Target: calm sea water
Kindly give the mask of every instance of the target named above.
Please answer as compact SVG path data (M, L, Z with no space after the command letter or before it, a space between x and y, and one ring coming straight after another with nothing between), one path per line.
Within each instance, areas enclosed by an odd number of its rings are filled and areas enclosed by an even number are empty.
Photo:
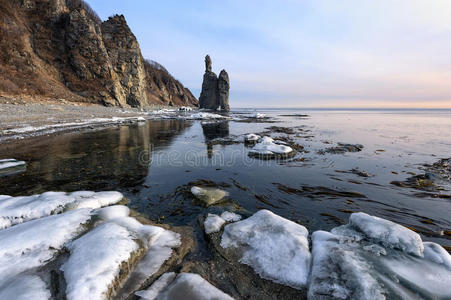
M398 222L419 231L425 240L431 240L451 247L451 237L445 233L451 230L451 198L418 197L418 190L400 187L390 184L394 180L402 181L414 174L424 173L424 164L451 157L451 110L425 110L400 111L392 110L262 110L258 111L276 119L277 123L211 122L171 120L149 121L142 125L121 126L97 131L35 138L0 145L0 158L14 158L27 161L27 169L25 173L0 177L0 194L27 195L52 190L68 191L83 190L119 190L129 198L129 205L155 221L196 226L197 215L226 209L249 215L261 208L269 209L282 216L305 225L311 231L321 229L328 230L344 222L352 211L362 211ZM264 132L268 126L294 127L295 133L289 136L306 149L290 161L264 161L248 157L249 148L245 144L210 145L219 138L242 139L242 134ZM230 193L226 201L218 205L206 208L197 204L188 191L190 186L201 180L214 182ZM363 144L365 148L361 152L324 155L317 153L339 142ZM354 168L367 172L371 177L363 177L347 172ZM451 194L451 182L442 181L443 194ZM306 114L310 117L286 116L293 114ZM287 135L283 133L270 133L274 137Z

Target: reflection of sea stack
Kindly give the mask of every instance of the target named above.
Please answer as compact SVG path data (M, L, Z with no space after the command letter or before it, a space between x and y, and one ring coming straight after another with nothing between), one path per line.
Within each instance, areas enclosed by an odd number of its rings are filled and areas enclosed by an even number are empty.
M227 73L224 69L220 72L219 79L213 71L211 66L212 62L208 54L205 58L205 64L206 70L203 79L202 89L199 101L200 108L210 109L217 110L229 110L229 105L228 101L229 95L229 89L230 87L229 78Z

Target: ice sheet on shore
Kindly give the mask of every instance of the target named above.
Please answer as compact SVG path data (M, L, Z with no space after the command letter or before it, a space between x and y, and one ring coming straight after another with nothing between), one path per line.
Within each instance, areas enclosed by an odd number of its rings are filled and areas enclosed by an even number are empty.
M232 300L233 298L223 292L201 277L200 275L192 273L180 273L176 277L174 273L165 273L147 290L137 292L136 295L146 300L160 299L165 300L192 299L203 300Z
M284 145L277 144L272 138L266 136L261 138L258 142L250 151L251 154L260 155L286 155L294 151L291 147Z
M44 281L39 277L35 275L24 275L11 278L2 286L0 286L0 299L29 300L31 299L36 300L44 300L51 299L51 294L46 285Z
M67 243L85 230L84 224L91 219L91 209L79 209L61 214L34 220L5 229L0 231L0 273L3 279L11 278L27 270L46 264Z
M181 118L193 120L198 120L225 119L229 119L229 117L217 114L205 112L197 112L199 113L194 113L190 115L184 116L181 117Z
M126 263L130 260L132 253L138 250L139 246L134 240L135 237L125 228L112 222L108 222L98 226L80 238L70 243L68 247L70 254L69 258L61 267L67 284L66 291L67 300L76 299L84 300L87 299L102 299L106 298L108 290L119 275L122 263Z
M6 228L16 224L54 214L60 213L69 209L85 208L89 208L93 209L117 203L123 199L123 194L114 191L104 192L79 191L68 194L64 192L48 192L41 194L29 196L9 197L11 196L0 196L0 229Z
M421 239L412 231L393 222L361 213L351 214L349 224L335 228L331 232L319 231L314 232L312 236L312 267L308 294L311 299L321 298L324 294L339 299L367 299L418 298L439 299L451 297L451 291L448 287L451 283L451 256L439 245L428 242L422 243Z
M308 232L305 227L281 217L267 210L260 210L252 216L242 221L226 225L222 236L221 245L224 249L230 247L239 248L243 253L240 262L250 266L263 278L271 280L275 282L297 288L303 288L306 284L310 266L311 256L309 250L309 244L307 238Z
M232 212L224 211L221 215L221 216L214 214L209 213L206 218L204 222L204 224L205 232L208 234L216 232L219 232L222 226L227 222L235 222L240 220L241 216Z
M26 163L24 161L20 161L15 159L0 159L0 170L4 169L17 167L22 166L24 166Z

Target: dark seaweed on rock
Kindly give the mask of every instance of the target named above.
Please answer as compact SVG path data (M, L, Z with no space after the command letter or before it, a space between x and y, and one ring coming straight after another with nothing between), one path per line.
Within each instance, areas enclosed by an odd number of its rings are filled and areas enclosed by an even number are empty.
M443 187L442 187L438 185L434 182L434 178L435 176L431 173L426 173L424 174L412 176L408 178L404 181L395 181L389 182L392 184L401 187L413 188L416 189L428 191L434 191L443 190Z
M273 183L278 189L288 194L300 195L311 198L315 198L323 196L330 198L366 198L366 196L362 194L356 192L352 192L336 190L325 187L319 186L301 186L299 189L287 186L283 184L279 183Z
M322 150L318 151L318 154L327 154L325 153L334 154L342 154L348 152L361 152L364 147L363 145L359 144L354 144L338 143L338 145L334 147L327 148L324 150Z
M271 126L266 128L264 128L272 132L277 133L294 134L295 132L294 128L288 127L275 126Z

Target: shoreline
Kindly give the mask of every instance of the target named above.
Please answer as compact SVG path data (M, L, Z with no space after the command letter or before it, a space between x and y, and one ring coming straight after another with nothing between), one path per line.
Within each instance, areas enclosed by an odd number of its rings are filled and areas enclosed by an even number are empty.
M161 110L177 110L179 107L159 106L151 107L146 109L132 108L107 107L99 105L87 105L43 103L22 104L0 103L0 142L4 142L58 133L65 133L89 129L94 129L105 128L122 124L130 124L150 119L154 116L152 113Z

